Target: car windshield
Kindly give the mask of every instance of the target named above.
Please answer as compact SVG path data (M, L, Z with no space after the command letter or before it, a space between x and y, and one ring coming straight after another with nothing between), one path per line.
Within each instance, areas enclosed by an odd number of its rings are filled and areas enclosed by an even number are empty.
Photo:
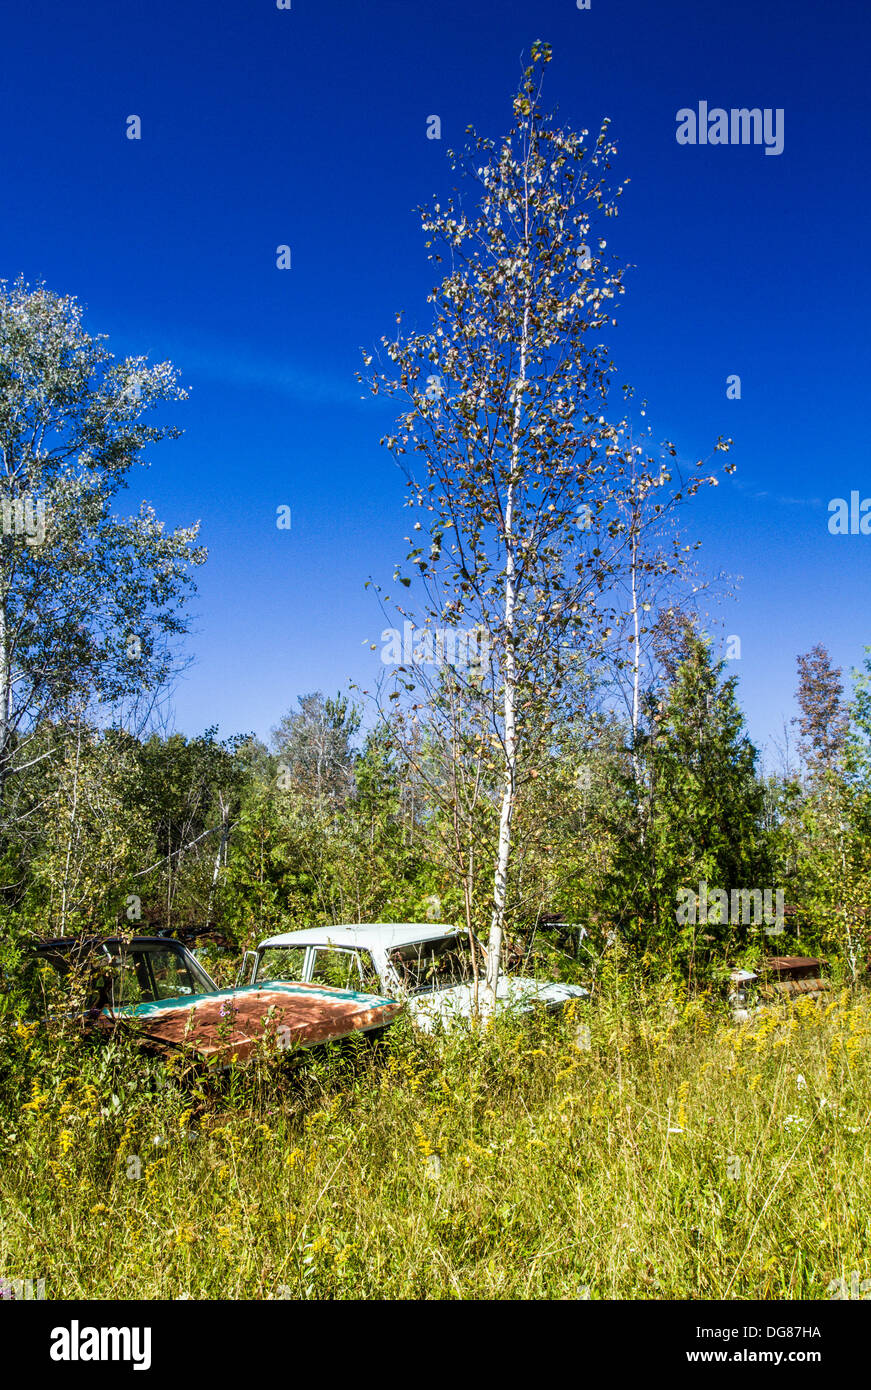
M79 997L80 1005L88 1009L120 1008L151 1001L214 993L217 987L208 974L178 942L150 943L110 941L99 946L86 943L62 944L40 952L34 964L39 975L42 993L46 996L49 986L43 972L47 971Z
M182 998L187 996L214 993L217 988L209 976L188 953L168 943L164 945L123 947L119 946L108 947L112 958L111 976L112 1000L116 1007L167 999Z
M464 933L429 941L413 943L391 950L389 960L406 990L414 995L473 981L474 975L468 935Z

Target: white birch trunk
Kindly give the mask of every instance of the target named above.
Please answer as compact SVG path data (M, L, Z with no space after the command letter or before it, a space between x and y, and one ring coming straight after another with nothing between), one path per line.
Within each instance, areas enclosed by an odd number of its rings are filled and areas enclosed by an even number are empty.
M5 606L5 600L0 605L0 808L5 802L5 791L9 773L9 757L11 741L11 731L10 727L12 678L8 642Z
M79 792L79 780L81 745L81 712L77 718L77 732L76 755L73 784L73 795L66 851L62 889L60 935L66 935L66 923L69 900L69 889L73 844L76 835Z
M219 794L221 813L221 832L214 864L213 872L209 895L207 915L207 926L212 926L214 900L219 880L222 856L226 857L226 849L229 837L229 804L225 804L223 795Z
M527 287L522 324L518 375L512 428L511 473L507 490L504 518L504 535L506 550L506 567L504 613L504 631L505 651L503 709L504 731L504 780L501 802L497 859L494 876L493 905L487 955L487 964L482 1014L486 1017L494 1012L500 971L511 842L511 829L517 790L517 727L516 723L517 681L514 643L516 631L516 573L514 513L519 457L519 439L523 405L523 391L526 381L529 324L529 291Z
M637 742L640 719L640 637L639 608L637 590L637 570L638 540L637 533L633 527L631 542L631 583L633 630L634 634L633 659L633 683L631 723L632 727L632 753L633 775L637 788L640 784L640 769L637 751Z

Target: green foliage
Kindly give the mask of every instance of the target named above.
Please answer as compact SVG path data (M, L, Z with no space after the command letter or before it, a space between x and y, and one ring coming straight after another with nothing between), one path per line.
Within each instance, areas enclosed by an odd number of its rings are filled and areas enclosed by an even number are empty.
M682 924L676 919L679 889L698 890L700 883L727 890L770 885L771 862L763 829L764 792L756 772L757 755L744 730L744 719L737 702L734 677L723 680L723 662L712 662L709 643L701 637L690 637L686 654L660 699L650 698L649 732L641 737L637 751L643 771L640 779L630 770L619 779L620 794L613 811L618 844L610 893L616 920L627 939L655 951L675 949L688 965L741 945L733 924Z
M0 809L8 816L3 796L8 780L28 764L27 744L41 723L79 714L93 699L143 715L177 666L176 640L187 631L183 608L192 586L190 571L206 558L196 543L197 525L168 533L145 500L134 517L118 517L112 506L150 445L180 433L174 426L146 424L146 413L185 398L171 362L150 365L142 358L116 361L101 338L92 336L83 328L81 305L40 286L31 291L21 278L12 286L0 281L0 451L4 460L3 505L15 526L5 526L0 548ZM22 523L28 514L42 518L30 535Z

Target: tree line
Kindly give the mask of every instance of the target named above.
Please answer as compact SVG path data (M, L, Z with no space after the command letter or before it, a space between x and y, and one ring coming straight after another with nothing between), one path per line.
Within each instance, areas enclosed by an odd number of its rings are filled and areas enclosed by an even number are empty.
M437 720L418 719L418 749L409 757L402 712L391 710L360 732L365 706L315 693L302 697L274 730L270 747L250 735L221 740L213 728L198 738L153 733L146 737L85 723L44 723L33 735L31 765L19 776L5 828L1 883L5 937L169 930L202 941L211 935L239 949L271 933L338 921L441 920L468 924L485 938L492 905L491 865L499 831L499 780L481 773L479 731L471 709L447 759ZM618 939L657 968L671 967L705 979L715 966L791 950L834 952L852 975L865 968L871 877L871 657L855 675L851 700L822 646L799 658L797 741L782 748L781 767L767 770L750 740L727 665L689 619L662 624L660 680L645 691L641 729L621 717L605 681L587 683L582 710L560 727L517 797L514 853L507 893L508 942L525 951L536 930L559 936L559 921L585 927L592 942ZM781 932L757 921L680 920L681 894L704 883L710 891L781 890L786 907ZM458 829L457 803L464 794L464 825ZM443 682L442 701L450 703L450 675ZM479 783L474 800L466 794L473 775Z

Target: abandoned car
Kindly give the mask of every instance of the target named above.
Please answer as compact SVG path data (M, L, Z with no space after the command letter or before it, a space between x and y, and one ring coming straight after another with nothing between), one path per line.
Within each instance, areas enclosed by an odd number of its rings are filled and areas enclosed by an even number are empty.
M234 989L221 989L182 943L166 937L137 937L127 941L120 938L56 939L39 943L34 954L35 968L51 966L54 979L78 979L82 1016L102 1031L130 1018L140 1025L147 1049L165 1052L183 1050L211 1065L226 1066L233 1060L246 1060L265 1039L273 1038L279 1051L288 1051L340 1040L356 1034L378 1034L388 1027L403 1009L402 1003L371 992L325 984L280 981Z
M747 1021L766 1006L794 1001L797 997L809 997L816 1000L822 999L831 988L831 982L823 975L828 962L818 957L783 956L765 958L755 970L738 968L730 971L728 999L735 1023Z
M474 964L467 931L444 924L423 923L381 924L336 925L281 934L264 940L255 951L246 952L236 983L275 988L283 981L298 980L308 985L325 984L395 996L406 1001L413 1023L430 1032L438 1019L445 1026L472 1016L475 1003L475 963L478 968L478 992L483 994L483 947L476 941L479 958ZM580 986L501 975L497 986L497 1010L523 1013L542 1008L551 1011L562 1009L570 1000L588 997L588 991Z

